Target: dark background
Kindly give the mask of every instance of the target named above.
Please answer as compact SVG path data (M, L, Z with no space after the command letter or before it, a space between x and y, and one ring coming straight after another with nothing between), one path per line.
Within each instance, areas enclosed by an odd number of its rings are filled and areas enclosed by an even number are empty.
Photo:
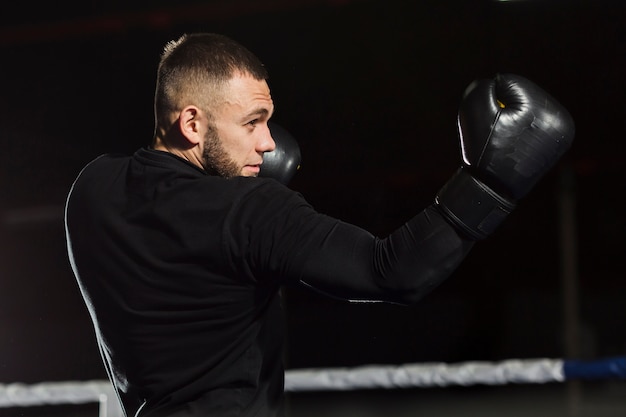
M509 358L560 357L595 358L626 353L624 254L626 248L623 157L625 139L626 11L621 1L572 0L498 1L329 0L307 1L152 1L150 7L132 3L94 0L75 4L67 1L22 3L0 18L0 383L104 379L89 319L67 261L62 224L63 203L70 186L81 167L100 153L115 151L132 152L152 138L152 98L157 61L164 43L185 32L208 31L229 34L257 54L268 67L277 120L299 140L303 156L302 168L291 185L319 210L384 236L431 202L435 193L460 165L455 116L464 89L472 80L505 72L520 74L543 86L568 108L576 121L577 135L572 149L532 192L493 237L481 243L453 276L417 306L351 305L295 289L285 291L289 330L288 368L438 361L496 360Z

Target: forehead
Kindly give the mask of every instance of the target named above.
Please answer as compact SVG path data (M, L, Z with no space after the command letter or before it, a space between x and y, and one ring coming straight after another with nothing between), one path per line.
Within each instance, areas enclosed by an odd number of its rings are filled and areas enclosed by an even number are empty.
M265 108L269 111L273 110L273 103L269 87L265 80L258 80L250 75L237 72L226 84L224 90L224 100L226 105L234 106L239 108L246 109L250 107L261 107Z

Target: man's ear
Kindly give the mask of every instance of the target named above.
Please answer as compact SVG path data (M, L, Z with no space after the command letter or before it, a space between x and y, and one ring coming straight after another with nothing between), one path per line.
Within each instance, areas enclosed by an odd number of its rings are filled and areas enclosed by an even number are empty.
M191 145L196 145L201 142L202 138L200 120L200 110L195 106L191 105L182 109L179 115L178 121L179 129L181 133L189 143Z

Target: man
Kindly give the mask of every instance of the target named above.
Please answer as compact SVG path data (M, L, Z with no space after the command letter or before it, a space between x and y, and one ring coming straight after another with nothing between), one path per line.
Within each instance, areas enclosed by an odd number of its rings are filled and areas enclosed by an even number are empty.
M438 194L436 201L385 239L378 239L362 229L316 212L300 195L271 178L258 178L264 155L276 147L268 126L274 107L264 66L254 55L233 40L215 34L186 35L166 46L158 69L155 102L156 129L152 146L138 150L132 157L103 155L86 166L73 185L66 206L66 232L71 263L93 321L104 364L128 416L282 416L283 381L282 350L284 331L278 288L284 285L303 285L346 300L374 300L404 304L413 304L443 281L459 265L477 240L489 235L516 203L569 146L574 126L565 110L531 82L513 76L473 87L465 99L467 106L459 121L469 136L464 144L465 165Z

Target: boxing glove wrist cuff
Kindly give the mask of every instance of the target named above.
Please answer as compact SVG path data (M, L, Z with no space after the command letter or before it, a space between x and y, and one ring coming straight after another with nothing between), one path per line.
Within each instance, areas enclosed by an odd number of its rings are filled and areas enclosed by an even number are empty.
M473 240L483 239L490 235L515 207L515 202L500 195L470 174L467 169L461 168L441 189L438 193L435 200L437 206L448 221L462 233Z

